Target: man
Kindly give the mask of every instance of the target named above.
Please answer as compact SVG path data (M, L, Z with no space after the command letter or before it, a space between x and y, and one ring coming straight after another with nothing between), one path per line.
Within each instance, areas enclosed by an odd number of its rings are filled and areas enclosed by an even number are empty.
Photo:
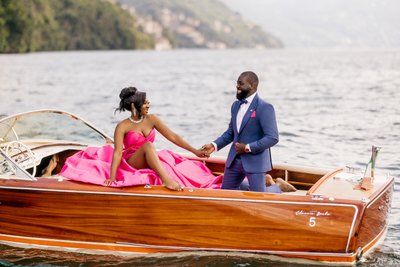
M224 174L224 179L222 185L222 189L238 189L245 177L247 177L250 191L281 193L281 191L276 184L266 187L266 172L272 169L272 164L270 152L270 148L278 143L279 139L277 126L274 109L272 105L262 100L256 93L259 81L257 76L254 72L246 71L239 76L236 87L237 91L236 96L238 100L233 103L231 107L231 119L228 129L218 138L210 144L206 144L202 148L208 154L221 149L227 145L232 143L227 159Z

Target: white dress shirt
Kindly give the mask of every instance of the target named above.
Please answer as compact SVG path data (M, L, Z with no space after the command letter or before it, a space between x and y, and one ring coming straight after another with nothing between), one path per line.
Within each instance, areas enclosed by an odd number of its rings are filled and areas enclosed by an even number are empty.
M255 93L245 99L246 101L247 99L247 103L245 103L241 104L237 114L236 120L237 130L239 131L245 114L250 106L250 105L256 94Z
M245 103L241 104L237 114L236 120L237 128L238 132L240 130L241 124L246 113L248 109L256 94L255 92L254 94L253 94L245 99L246 101L247 99L247 103ZM218 147L217 146L214 142L211 142L215 149L215 151L218 151ZM246 149L248 149L251 153L251 150L249 144L246 144Z

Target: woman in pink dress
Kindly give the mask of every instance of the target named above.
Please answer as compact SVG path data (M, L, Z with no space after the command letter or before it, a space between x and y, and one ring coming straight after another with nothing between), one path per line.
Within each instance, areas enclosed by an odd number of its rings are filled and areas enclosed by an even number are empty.
M149 113L149 102L146 97L146 93L138 90L134 87L123 88L120 95L119 111L130 111L130 117L118 123L114 133L114 147L108 145L101 147L90 147L68 158L60 174L72 180L117 187L148 184L153 185L163 185L170 190L181 190L182 186L204 188L221 188L222 176L215 177L207 167L199 161L193 161L167 150L157 152L153 144L155 138L156 130L168 140L200 157L208 156L204 151L193 147L177 134L170 129L155 115Z

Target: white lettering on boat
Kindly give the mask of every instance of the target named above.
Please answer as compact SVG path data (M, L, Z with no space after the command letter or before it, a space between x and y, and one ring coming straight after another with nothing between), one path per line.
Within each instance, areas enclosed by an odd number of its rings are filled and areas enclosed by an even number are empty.
M328 211L317 211L311 210L313 211L301 210L297 210L299 211L295 211L295 215L298 216L309 216L320 217L324 217L331 216L331 213Z

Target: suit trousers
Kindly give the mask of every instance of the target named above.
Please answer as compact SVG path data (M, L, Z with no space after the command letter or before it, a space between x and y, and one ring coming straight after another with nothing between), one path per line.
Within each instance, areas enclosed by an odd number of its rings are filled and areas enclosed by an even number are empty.
M263 192L280 193L279 187L277 188L272 186L267 188L265 184L266 183L265 172L259 173L250 173L245 171L243 167L240 155L237 155L232 164L229 168L225 168L224 177L222 184L222 189L239 190L240 186L246 176L248 181L250 191Z

